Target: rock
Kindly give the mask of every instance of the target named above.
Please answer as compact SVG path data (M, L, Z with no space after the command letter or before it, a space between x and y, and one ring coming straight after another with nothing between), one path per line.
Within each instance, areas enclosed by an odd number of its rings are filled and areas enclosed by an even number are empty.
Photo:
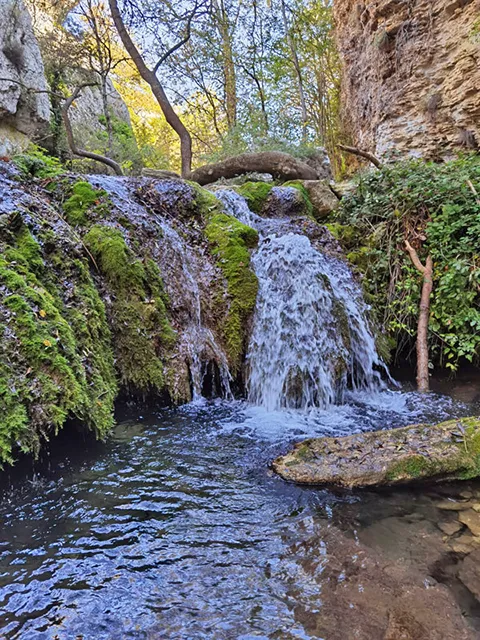
M458 574L458 576L463 583L476 598L480 601L480 549L477 549L463 559Z
M339 199L334 194L330 188L327 181L318 180L312 181L308 180L302 182L307 192L313 207L313 215L318 220L327 216L339 206Z
M305 199L301 191L294 187L284 186L280 188L273 186L265 203L262 208L261 213L262 217L273 218L292 217L305 215L306 205Z
M421 424L396 429L357 434L338 438L330 437L310 439L296 445L291 452L273 461L273 469L286 480L306 484L360 487L403 484L428 480L434 481L471 478L479 475L477 437L480 432L480 418L463 418L442 423L437 425Z
M457 553L470 553L476 548L480 546L480 537L474 536L470 532L466 532L455 538L450 541L450 548Z
M424 0L413 2L379 0L370 3L353 0L336 0L334 4L337 42L343 69L341 101L344 125L358 147L372 152L380 158L397 157L448 157L464 148L477 148L480 143L480 70L479 57L480 35L476 26L480 10L479 0Z
M50 105L44 68L38 44L34 34L29 13L22 0L1 0L0 5L0 85L0 156L10 156L26 147L31 137L47 129L50 117Z
M332 525L320 530L313 528L312 533L289 547L274 569L279 576L289 575L285 598L299 592L297 580L307 581L312 595L296 605L295 616L303 625L305 637L333 640L455 640L473 640L476 636L451 593L444 585L436 583L416 565L407 567L402 560L393 560L378 549L374 550L354 540Z
M469 502L461 502L454 500L442 500L435 503L436 507L442 510L451 511L461 511L471 509L475 503Z
M462 529L462 524L458 521L452 520L454 521L446 521L437 523L437 525L441 531L443 531L446 535L451 536L458 532L458 531Z
M471 532L475 536L480 536L480 513L471 510L460 512L458 517L460 522L466 525Z

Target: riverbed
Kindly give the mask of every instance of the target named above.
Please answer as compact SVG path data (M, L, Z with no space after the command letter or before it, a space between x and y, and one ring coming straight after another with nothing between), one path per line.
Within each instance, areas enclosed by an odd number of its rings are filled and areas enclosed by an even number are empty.
M3 638L28 640L170 639L310 639L383 638L382 624L391 624L387 602L371 608L361 600L371 591L389 593L412 574L412 589L441 589L442 600L435 600L443 611L448 605L473 633L480 633L480 610L474 597L451 568L462 559L451 550L452 542L438 526L447 517L436 503L468 489L475 496L480 483L432 488L356 493L300 487L284 483L269 470L271 460L301 438L314 435L338 435L480 412L475 393L457 399L434 393L427 398L399 390L349 395L346 404L321 411L267 411L243 402L199 401L177 409L148 410L137 405L120 409L114 435L104 444L69 430L53 439L47 455L37 464L24 460L12 471L3 472L0 508L2 531L0 542L0 630Z

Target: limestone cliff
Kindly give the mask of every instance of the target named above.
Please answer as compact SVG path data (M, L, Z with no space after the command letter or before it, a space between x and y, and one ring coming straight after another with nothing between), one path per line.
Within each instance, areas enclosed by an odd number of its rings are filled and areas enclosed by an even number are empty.
M376 0L365 2L354 0L334 0L338 46L343 64L342 98L344 122L356 145L383 158L413 156L444 158L464 148L478 148L480 142L480 0Z
M50 116L50 107L43 65L37 41L34 34L29 14L22 0L0 0L0 156L10 155L27 144L29 137L44 130L48 124Z

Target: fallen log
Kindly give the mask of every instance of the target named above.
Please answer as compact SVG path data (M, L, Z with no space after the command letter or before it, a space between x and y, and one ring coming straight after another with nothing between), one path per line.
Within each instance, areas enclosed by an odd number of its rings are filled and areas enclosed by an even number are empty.
M210 184L222 178L233 178L243 174L252 172L269 173L276 179L283 180L318 180L317 172L307 164L286 153L274 151L265 152L241 154L217 163L202 166L191 173L190 179L202 185Z

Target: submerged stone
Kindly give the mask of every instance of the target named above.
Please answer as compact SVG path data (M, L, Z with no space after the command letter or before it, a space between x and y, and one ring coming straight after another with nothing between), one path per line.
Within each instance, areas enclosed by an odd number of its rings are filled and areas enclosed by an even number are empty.
M291 452L276 459L273 464L274 470L286 480L304 484L341 486L349 488L404 484L412 482L469 479L480 475L480 419L475 417L450 420L436 425L422 424L337 438L331 437L309 439L296 445Z

